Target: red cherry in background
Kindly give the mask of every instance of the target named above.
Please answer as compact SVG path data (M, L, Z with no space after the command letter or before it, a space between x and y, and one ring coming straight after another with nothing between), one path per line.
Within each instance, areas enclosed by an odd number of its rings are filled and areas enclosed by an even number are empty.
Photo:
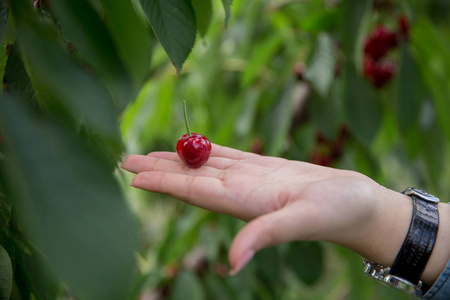
M404 15L403 15L398 18L398 22L399 32L401 37L406 40L408 39L410 30L410 26L408 18Z
M186 103L187 102L183 101L184 115L185 119L186 127L188 133L181 136L177 143L176 148L177 153L182 162L191 168L198 168L204 165L208 160L210 156L212 147L210 141L204 136L198 133L190 133L189 127L187 119L186 107Z
M367 38L364 43L364 53L375 60L377 60L386 55L389 50L396 47L398 43L397 38L397 34L391 31L386 27L382 25L377 25L373 30Z

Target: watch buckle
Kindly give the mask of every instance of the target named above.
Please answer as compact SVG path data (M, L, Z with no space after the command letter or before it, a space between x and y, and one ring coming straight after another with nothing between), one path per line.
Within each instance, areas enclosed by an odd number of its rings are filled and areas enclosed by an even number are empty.
M423 293L421 289L422 285L422 280L417 285L410 282L402 278L389 274L390 269L376 263L364 259L363 264L363 271L366 275L375 279L388 286L396 289L413 296L421 297Z

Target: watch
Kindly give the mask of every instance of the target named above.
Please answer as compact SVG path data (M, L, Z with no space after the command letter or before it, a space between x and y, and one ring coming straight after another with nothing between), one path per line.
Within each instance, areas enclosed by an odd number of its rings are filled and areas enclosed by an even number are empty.
M402 193L412 197L413 205L413 213L408 233L402 245L392 266L389 268L384 267L376 263L364 260L363 272L369 276L374 278L389 286L393 287L411 295L422 296L422 284L420 278L425 268L433 250L437 235L439 223L439 217L437 205L439 202L439 198L417 188L409 187Z

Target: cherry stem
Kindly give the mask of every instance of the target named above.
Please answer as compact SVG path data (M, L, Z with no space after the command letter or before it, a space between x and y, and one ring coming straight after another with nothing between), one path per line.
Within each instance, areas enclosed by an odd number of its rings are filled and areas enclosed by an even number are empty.
M190 133L189 125L187 117L187 113L186 102L187 101L183 100L183 107L184 115L185 123L187 131L189 138L191 135L191 131Z

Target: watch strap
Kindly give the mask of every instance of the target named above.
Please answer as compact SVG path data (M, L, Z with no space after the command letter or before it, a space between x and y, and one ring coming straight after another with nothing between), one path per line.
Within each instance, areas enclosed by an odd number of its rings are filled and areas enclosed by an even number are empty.
M390 270L390 275L396 276L404 279L414 284L418 283L422 274L431 255L436 239L438 230L439 218L437 203L429 202L422 199L415 195L411 195L413 202L413 214L408 234Z

